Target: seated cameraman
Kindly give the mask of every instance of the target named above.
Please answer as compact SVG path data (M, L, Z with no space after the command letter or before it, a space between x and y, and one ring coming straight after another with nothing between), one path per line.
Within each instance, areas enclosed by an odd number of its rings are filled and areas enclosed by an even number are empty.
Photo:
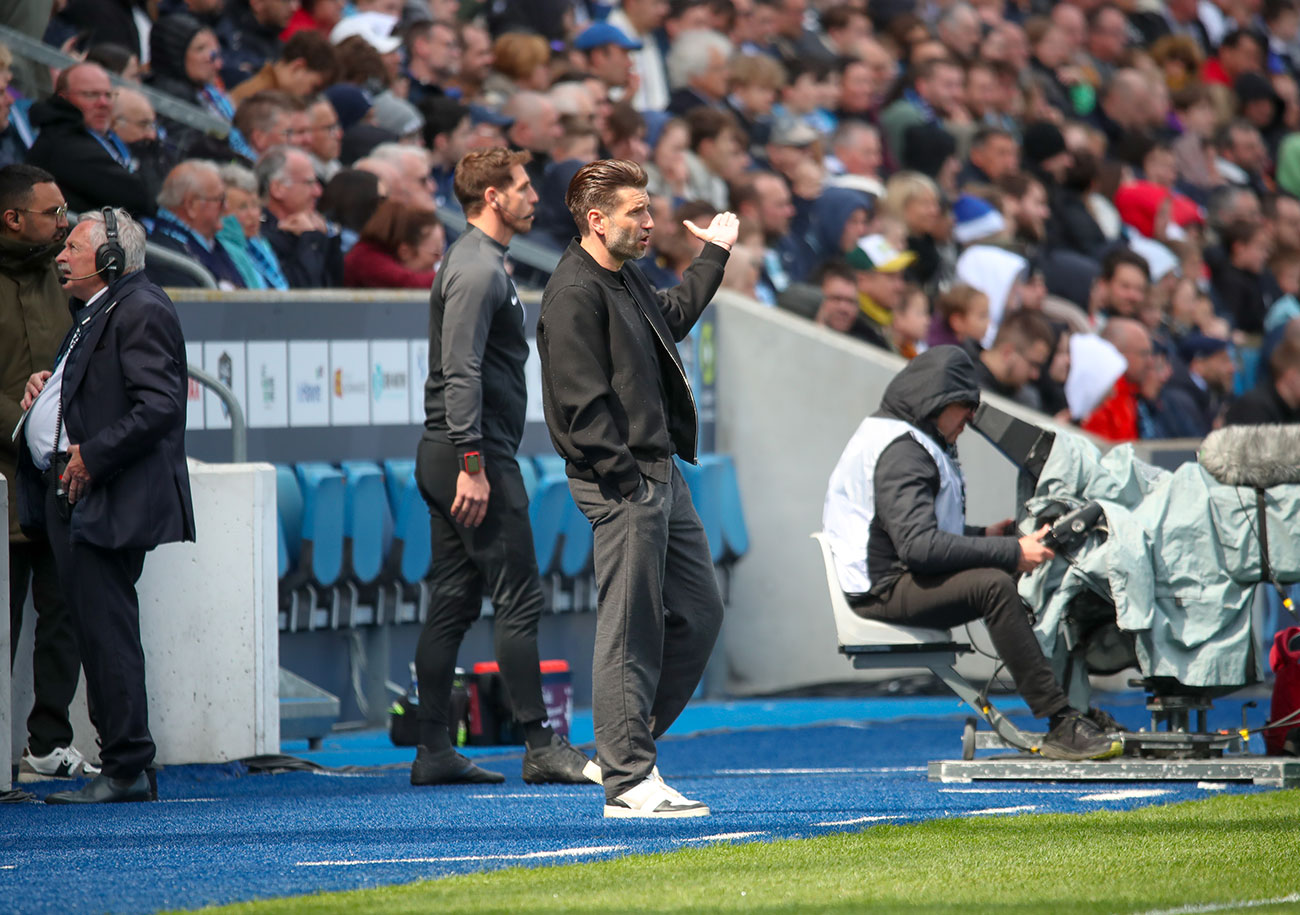
M1010 519L983 530L965 525L965 487L954 444L980 400L975 367L964 349L942 344L916 357L886 387L879 412L863 421L843 452L831 476L823 514L823 528L830 541L840 583L856 613L866 618L906 626L948 629L982 617L997 650L1034 716L1051 721L1040 752L1048 758L1074 760L1110 758L1121 752L1121 743L1102 731L1114 723L1104 712L1081 713L1071 708L1037 641L1012 575L1031 570L1055 555L1041 542L1048 528L1016 540Z

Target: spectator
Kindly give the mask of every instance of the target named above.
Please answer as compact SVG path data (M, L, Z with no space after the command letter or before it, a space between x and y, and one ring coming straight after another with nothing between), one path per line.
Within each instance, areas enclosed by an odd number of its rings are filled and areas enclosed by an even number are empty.
M953 60L945 58L928 62L916 70L910 85L897 100L881 113L879 123L889 152L895 162L901 161L905 152L903 143L907 128L922 124L935 124L953 117L961 118L965 115L958 103L963 89L963 72Z
M944 232L945 223L939 188L929 177L915 172L897 172L887 183L885 196L880 202L880 211L899 220L905 225L907 246L914 259L908 269L909 280L936 288L951 276L952 267L946 251L941 250L939 236Z
M1248 188L1261 196L1268 190L1262 176L1268 165L1268 151L1259 130L1250 122L1243 120L1235 120L1220 129L1215 139L1216 156L1215 165L1217 171L1229 184Z
M455 26L448 22L424 21L414 23L407 28L403 41L406 55L407 100L418 105L423 99L444 96L448 87L453 86L460 70L461 50Z
M430 289L445 248L446 234L433 212L407 207L391 199L380 204L363 228L359 239L344 258L344 285L349 287Z
M594 127L597 122L597 97L605 98L607 94L602 85L595 80L585 80L570 79L554 84L546 95L556 110L560 120Z
M1018 140L1020 133L1020 125L1012 111L1019 103L1017 98L1018 74L1007 74L1003 66L986 60L978 59L967 68L965 96L965 104L974 123L1008 131Z
M734 118L727 112L700 107L685 117L689 132L690 151L686 154L687 180L685 194L687 199L705 200L721 211L728 205L728 186L738 180L749 169L750 159L745 152L746 142Z
M80 212L104 206L119 205L142 216L152 216L156 207L125 144L111 129L113 108L111 83L106 72L95 64L77 64L62 71L55 83L55 95L32 106L31 121L41 132L28 154L27 162L53 173L72 210Z
M935 23L935 33L955 60L968 63L974 59L982 36L981 24L975 9L968 4L959 2L949 6L940 14Z
M823 261L833 258L841 259L856 247L858 240L869 233L870 217L874 207L872 198L862 191L834 187L826 190L813 204L810 215L810 241L814 258Z
M296 6L289 0L227 0L227 9L215 31L222 48L221 80L227 88L234 87L260 70L264 64L279 57L282 47L280 36L287 26Z
M968 160L958 179L958 185L963 188L970 184L996 184L1006 177L1017 172L1019 168L1020 154L1019 144L1011 132L1000 127L984 126L976 132L971 142Z
M662 225L657 221L652 240L652 248L646 257L637 262L655 287L662 290L681 284L685 270L703 250L704 244L684 226L684 222L691 221L698 225L708 225L718 213L710 204L697 201L689 201L676 207Z
M847 261L857 272L858 303L862 316L859 337L883 349L893 351L891 327L894 311L901 305L905 286L903 272L916 258L912 252L898 251L883 235L875 234L862 238L855 249L849 253Z
M820 16L820 22L824 45L834 56L842 59L853 56L864 41L869 41L872 32L870 21L864 10L855 7L847 3L839 3L823 9Z
M863 121L852 119L841 120L830 140L831 155L827 157L828 186L855 189L879 197L884 195L884 186L879 172L883 163L883 151L879 131L873 126Z
M168 174L159 197L156 219L150 238L155 244L191 258L210 272L221 289L239 288L244 285L240 271L227 251L216 239L221 228L226 200L224 186L218 167L214 163L201 160L189 160L179 164ZM191 275L161 262L149 266L148 271L152 280L159 285L184 287L199 285Z
M964 283L956 283L936 298L934 305L935 318L931 321L927 342L930 347L947 344L961 346L974 356L978 353L990 322L989 297L974 287Z
M484 83L484 91L490 101L499 107L520 91L544 92L550 87L551 79L549 67L550 49L545 39L538 35L513 32L499 35L493 45L493 71Z
M1002 244L1007 238L1007 224L999 210L982 198L968 194L960 197L952 204L952 236L954 241L961 246L966 246L983 243L990 244Z
M979 342L984 347L991 346L1001 323L1010 313L1020 307L1020 288L1028 267L1028 262L1018 254L990 245L975 245L965 249L957 260L955 270L957 280L973 287L985 294L989 307L988 327Z
M648 190L652 196L666 197L676 203L690 199L692 191L701 189L691 187L692 167L689 160L695 155L690 151L691 129L684 120L673 118L663 123L659 128L657 137L651 138L651 160L645 168L649 177ZM709 182L704 194L696 195L695 199L705 199L713 202L715 198L726 194L725 182L721 187ZM702 173L705 167L701 163L697 167Z
M926 340L928 336L931 319L931 310L928 296L920 287L908 285L905 290L900 307L895 311L891 327L893 349L905 358L911 360L927 348Z
M814 323L878 347L883 345L879 328L869 322L860 307L858 287L858 275L852 266L842 260L832 260L825 263L819 271L819 280L821 300L814 317Z
M805 19L810 5L806 0L780 0L776 19L777 31L774 43L778 55L785 61L816 61L826 64L832 63L837 56L827 45L818 34L807 27Z
M17 105L9 90L12 74L13 56L6 46L0 43L0 166L23 163L35 138L35 134L25 112Z
M284 290L289 288L275 252L262 234L262 210L254 173L241 165L231 163L220 167L220 172L226 195L223 223L217 237L238 268L246 288Z
M291 37L304 30L315 32L328 39L331 31L343 17L345 6L344 0L299 0L298 7L294 11L280 36L281 40L287 42Z
M1300 333L1288 333L1286 338L1274 349L1269 361L1269 378L1237 399L1227 410L1224 420L1225 425L1285 424L1300 423ZM1300 323L1293 321L1294 326L1300 330Z
M1239 116L1258 130L1271 156L1275 157L1283 137L1287 135L1289 129L1284 122L1285 104L1269 78L1262 73L1251 72L1240 75L1235 82L1234 91Z
M1129 16L1130 22L1140 35L1143 44L1149 45L1166 35L1185 35L1194 39L1200 51L1207 52L1213 45L1209 35L1199 18L1197 0L1167 0L1154 10L1134 13Z
M1135 320L1119 317L1108 322L1101 336L1118 350L1127 362L1125 372L1115 384L1111 393L1081 424L1084 430L1111 441L1120 442L1137 440L1139 433L1138 417L1139 413L1138 402L1144 382L1153 369L1153 351L1151 339L1145 327Z
M768 56L741 54L733 57L729 64L729 92L726 104L748 137L753 148L764 146L769 138L773 117L773 108L779 91L787 79L785 69L779 62Z
M622 4L611 12L606 22L620 29L630 39L641 46L632 56L639 82L632 100L634 107L641 111L666 109L669 98L666 68L661 47L653 35L663 24L669 5L661 0L625 0Z
M366 36L353 34L333 42L338 69L338 81L359 87L375 97L391 87L400 67L400 55L396 50L386 54L377 49L387 47L400 48L400 39L381 36ZM346 19L332 34L342 34L340 30L346 23Z
M1024 171L1006 176L998 182L997 188L1003 195L1004 213L1011 227L1013 244L1023 253L1036 249L1044 243L1047 233L1047 222L1051 214L1046 190L1041 182Z
M1237 29L1225 35L1219 44L1217 56L1206 61L1201 73L1202 81L1210 85L1221 85L1231 89L1243 75L1260 73L1263 69L1266 49L1262 40L1256 33L1245 29Z
M1092 292L1093 314L1104 320L1115 318L1137 319L1147 300L1150 281L1150 270L1146 259L1126 248L1118 248L1108 254L1102 261L1101 272L1094 284Z
M1166 392L1181 394L1179 415L1188 424L1189 437L1203 437L1221 424L1223 414L1231 397L1235 381L1235 364L1231 354L1229 341L1195 332L1186 336L1177 346L1182 363L1173 373Z
M867 59L846 59L841 75L838 105L834 113L838 122L849 120L874 121L882 100L887 92L873 77L871 64ZM878 43L872 42L870 46L879 48L884 58L889 56ZM894 66L893 61L889 58L890 78L892 82Z
M1035 383L1049 363L1056 340L1056 334L1051 325L1040 313L1027 310L1020 310L1005 316L999 325L991 346L981 352L975 361L976 377L981 388L1035 410L1042 410L1043 404Z
M54 365L61 341L71 325L65 293L55 261L68 230L65 200L49 172L17 163L0 168L0 323L5 329L0 340L0 426L14 430L20 424L24 387L32 374ZM25 724L26 745L20 768L43 776L74 777L99 774L72 745L73 730L68 711L78 683L80 657L70 610L63 593L49 539L40 531L24 532L19 525L16 491L19 451L9 435L0 437L0 474L8 484L8 563L9 641L11 668L19 646L25 604L30 590L37 619L32 656L34 704Z
M578 35L573 44L574 49L585 55L586 71L599 80L606 90L617 89L626 90L633 82L633 61L629 52L642 50L642 43L631 38L615 25L604 22L590 25Z
M120 45L109 42L92 45L86 54L85 61L98 64L108 72L119 76L127 82L139 82L141 74L141 67L138 54Z
M436 208L433 194L435 185L432 177L428 151L420 147L396 143L384 143L372 150L370 157L389 164L394 167L397 177L396 183L388 187L388 197L397 203L426 212L433 212Z
M283 93L272 91L265 91L245 99L236 110L233 124L247 144L249 156L255 159L274 146L291 143L290 132L294 109L293 99Z
M65 4L56 5L57 12L50 22L50 27L46 32L47 42L59 46L65 38L73 37L91 46L106 43L116 44L142 57L146 49L139 23L135 17L133 5L125 3L105 3L101 0L70 0ZM35 9L41 9L41 4L34 4ZM49 5L44 10L49 13Z
M956 156L957 143L952 134L937 124L918 124L907 128L903 140L903 155L899 163L901 170L919 173L934 181L946 198L951 200L958 193L957 176L961 168L961 160Z
M610 113L605 122L605 129L602 140L610 158L646 162L650 155L645 118L627 102L619 102L611 107Z
M317 93L334 81L337 67L333 48L326 38L314 30L303 30L287 40L278 58L268 62L256 73L233 89L230 94L231 99L237 104L259 92L267 90L279 91L297 99L304 100Z
M1231 319L1235 328L1243 333L1262 334L1264 317L1267 310L1264 298L1263 274L1272 249L1269 228L1261 223L1236 222L1221 233L1221 242L1227 260L1212 267L1211 280L1212 294L1218 311Z
M491 73L494 59L491 38L487 31L472 22L459 24L460 54L460 66L457 80L453 88L458 91L460 100L466 104L484 102L483 87Z
M339 224L342 251L348 252L357 241L369 218L388 195L387 181L374 172L357 168L340 170L324 188L318 206L327 221ZM392 169L381 163L374 163L385 167L386 172L392 174Z
M430 152L431 174L435 185L434 198L436 206L448 206L454 209L459 206L454 195L453 181L455 165L466 152L472 125L469 109L458 101L445 97L436 97L425 100L420 107L425 119L422 137L424 146Z
M275 252L290 288L321 288L342 286L343 269L341 243L337 230L329 225L315 205L322 193L308 155L295 147L277 146L270 149L259 158L255 171L264 207L264 234Z
M774 172L750 172L735 186L731 201L737 215L745 223L759 226L763 236L764 252L761 284L766 285L778 297L789 285L807 277L812 268L812 251L789 231L795 211L789 186L783 177Z
M685 116L694 109L700 107L725 110L728 87L728 61L732 52L731 42L723 35L707 29L685 31L673 42L666 61L669 83L673 90L667 106L668 111L679 116Z
M553 148L563 131L556 108L547 96L537 92L518 92L512 96L501 110L502 115L513 120L513 124L506 130L506 137L513 148L532 153L531 161L525 167L535 188L540 186L546 168L552 161Z
M1088 18L1087 53L1086 61L1102 80L1108 80L1119 65L1129 40L1129 25L1124 12L1116 6L1106 3L1091 11Z
M818 58L810 60L793 60L787 67L788 78L780 92L780 102L773 110L774 120L792 119L813 129L818 138L824 138L834 130L837 122L828 109L833 108L839 95L839 68L824 59Z
M309 123L310 135L309 153L318 178L324 183L334 176L342 167L340 160L342 135L343 131L337 112L329 100L322 96L309 101L306 109Z
M144 94L121 86L115 92L113 108L112 130L126 145L133 160L138 163L138 174L150 195L156 199L167 174L177 162L177 152L174 144L161 142L158 135L158 122L152 105Z

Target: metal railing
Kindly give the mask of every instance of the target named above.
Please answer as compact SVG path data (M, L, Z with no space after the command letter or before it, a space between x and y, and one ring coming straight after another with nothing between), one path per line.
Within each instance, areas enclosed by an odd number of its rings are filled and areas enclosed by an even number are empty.
M230 132L230 124L199 107L182 101L168 94L144 85L124 80L116 74L108 73L113 86L122 86L142 92L150 101L157 114L176 122L205 132L219 138L225 138ZM9 26L0 25L0 39L16 55L46 66L63 69L80 61Z
M146 240L146 265L150 262L159 263L184 273L194 278L197 288L218 289L218 285L213 274L196 261L184 255Z
M244 463L247 459L247 426L244 413L233 391L216 377L204 370L193 365L188 365L188 373L191 378L210 390L222 400L229 412L232 432L232 463Z

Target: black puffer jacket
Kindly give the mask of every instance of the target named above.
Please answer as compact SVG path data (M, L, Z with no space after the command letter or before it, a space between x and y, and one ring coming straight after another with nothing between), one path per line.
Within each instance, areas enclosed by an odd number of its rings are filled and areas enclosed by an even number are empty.
M903 434L883 450L874 470L875 511L868 538L867 562L872 594L885 597L904 572L923 575L951 573L973 568L994 567L1014 573L1021 555L1016 536L984 537L982 529L967 527L965 537L939 530L935 502L940 488L940 470L931 454L909 434ZM942 408L957 402L978 403L980 396L973 362L962 348L941 344L914 358L887 386L877 416L903 420L932 438L956 460L955 447L947 444L933 421Z

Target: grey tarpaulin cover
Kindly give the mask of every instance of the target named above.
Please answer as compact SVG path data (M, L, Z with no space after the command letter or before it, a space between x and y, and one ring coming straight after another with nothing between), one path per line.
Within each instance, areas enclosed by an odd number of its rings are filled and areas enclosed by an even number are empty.
M1059 675L1065 667L1063 628L1070 599L1087 589L1114 603L1117 626L1135 635L1139 666L1146 676L1171 677L1186 685L1200 687L1240 686L1264 676L1263 659L1251 641L1251 603L1262 576L1256 489L1219 484L1199 463L1187 463L1172 472L1138 461L1131 445L1119 445L1104 456L1084 437L1060 431L1027 508L1032 518L1057 501L1074 507L1095 499L1104 507L1109 537L1094 533L1067 558L1060 556L1020 579L1020 595L1037 611L1036 634ZM1300 579L1300 485L1277 485L1266 490L1270 566L1283 583Z

